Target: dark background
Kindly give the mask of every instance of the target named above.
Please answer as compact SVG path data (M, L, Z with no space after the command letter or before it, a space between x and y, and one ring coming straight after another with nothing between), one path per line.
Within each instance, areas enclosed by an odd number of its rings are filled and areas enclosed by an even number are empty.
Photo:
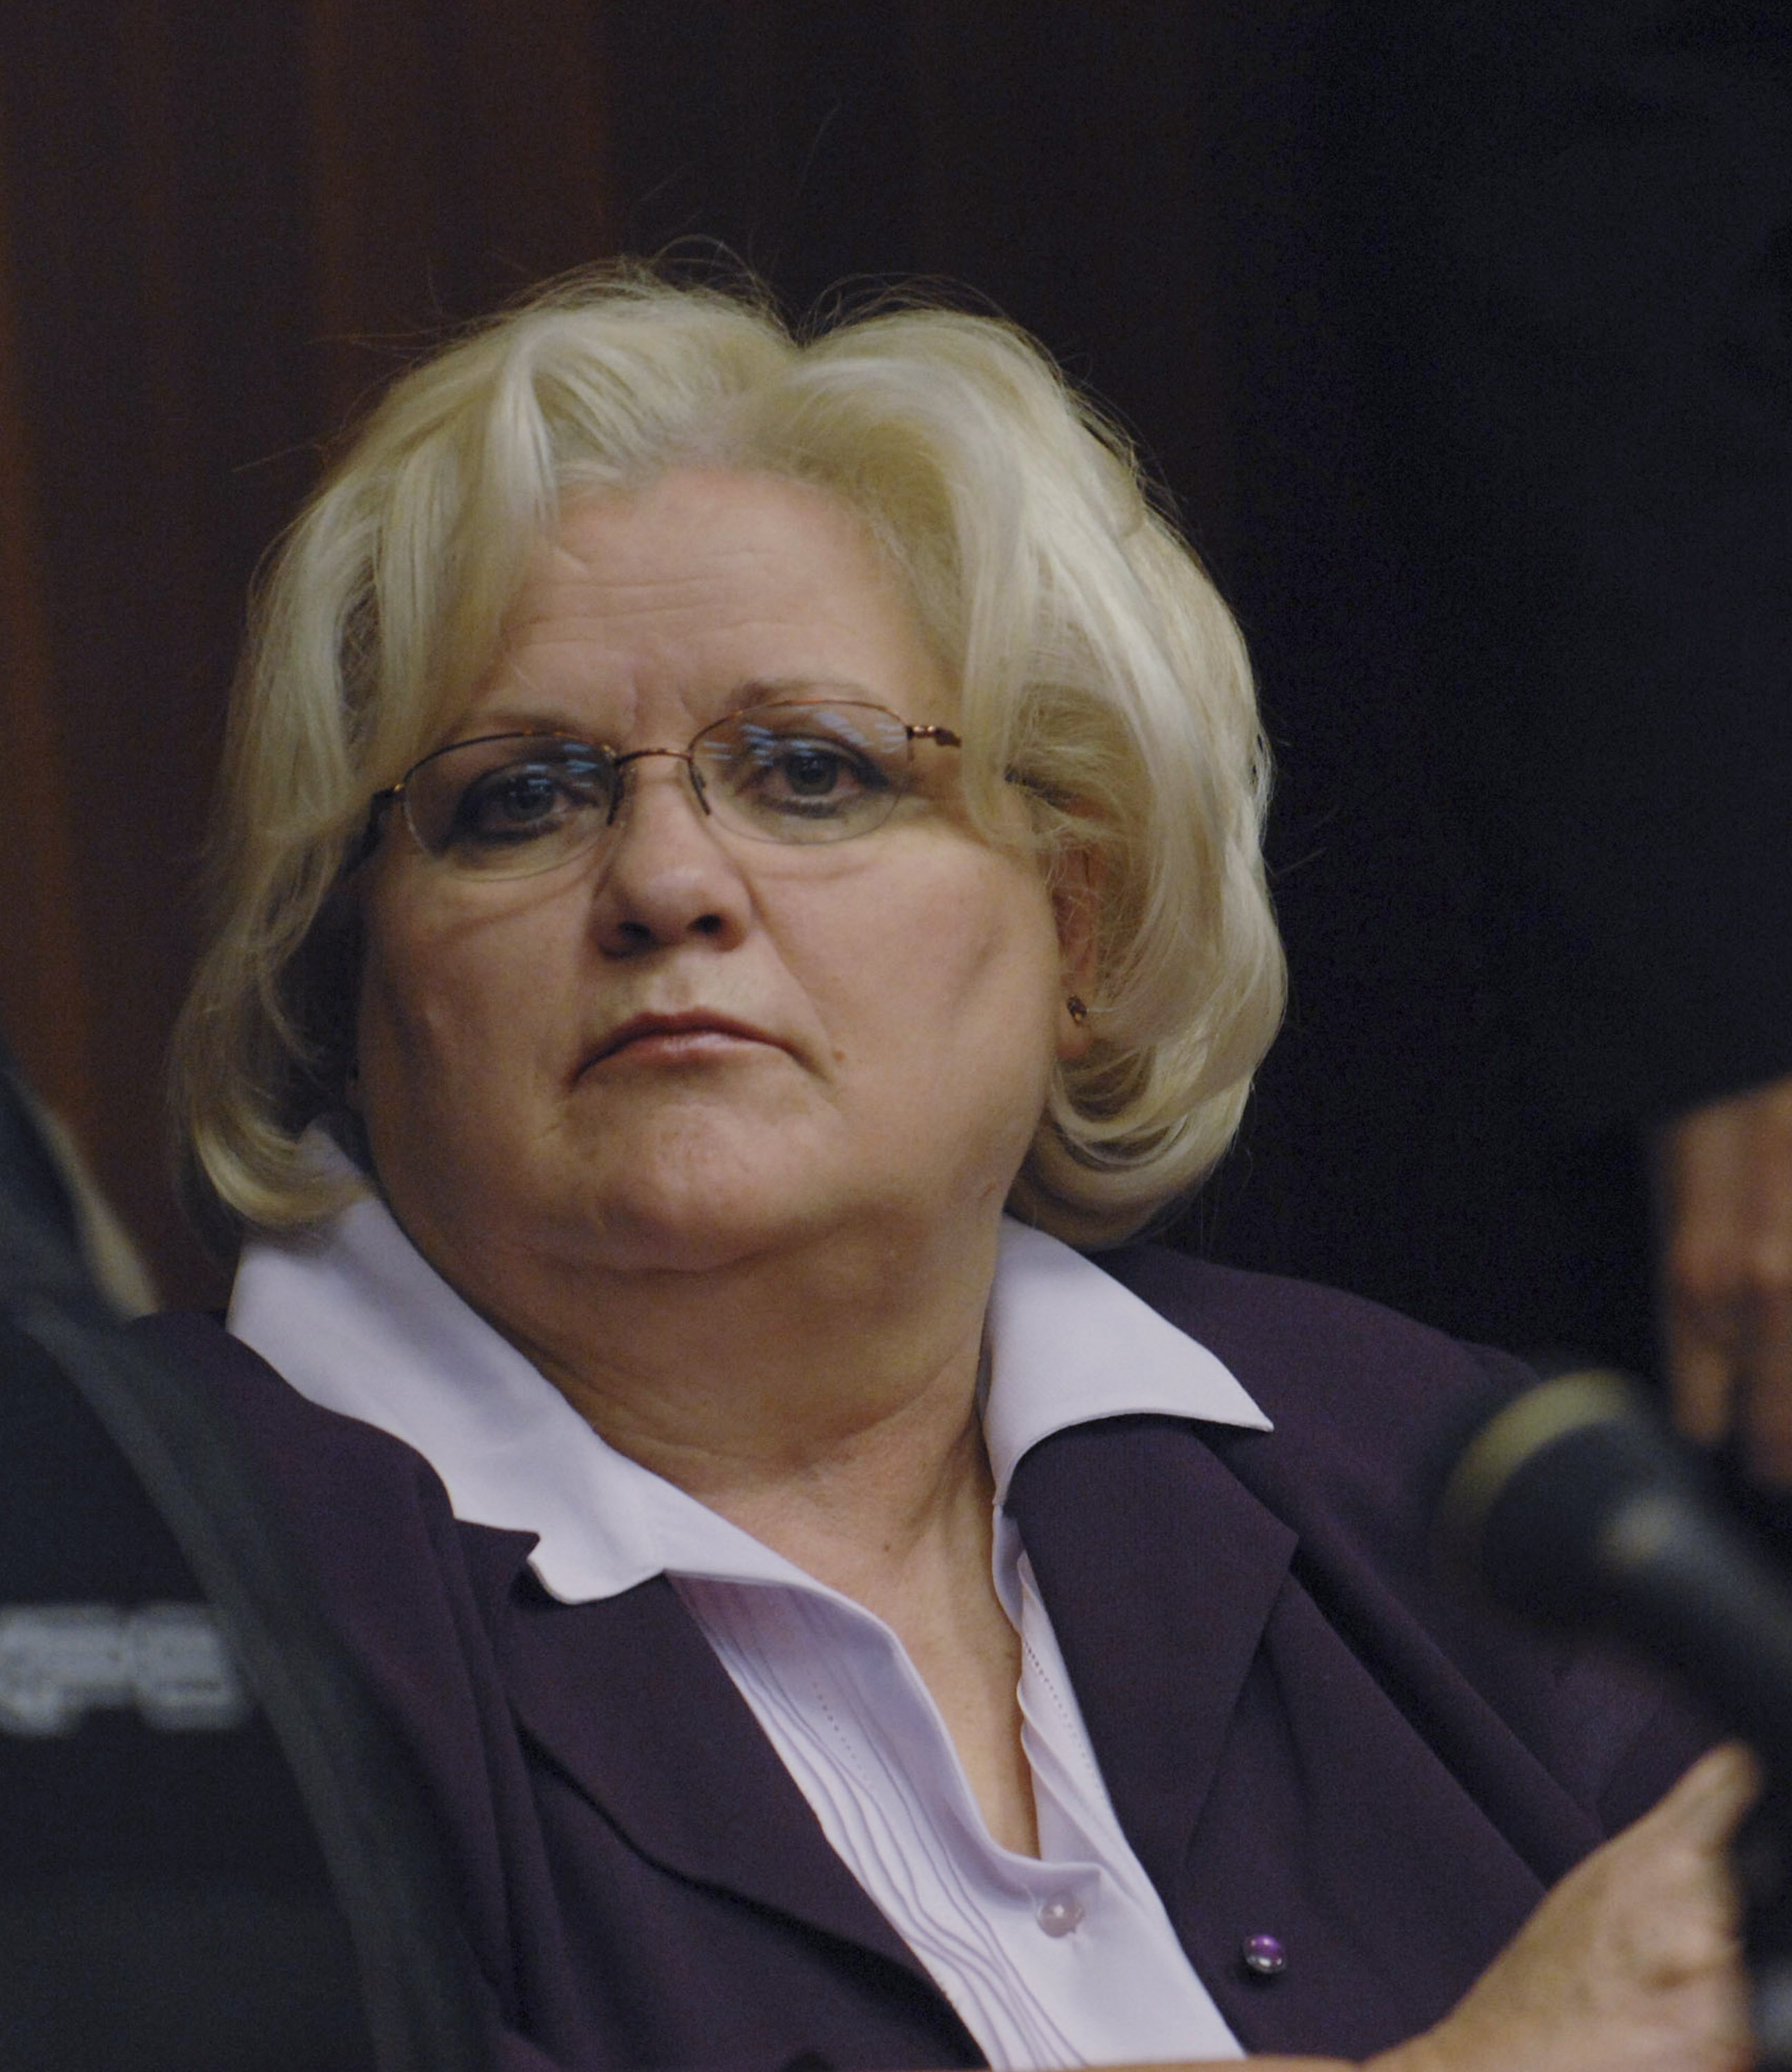
M1683 310L1714 301L1706 281L1661 284L1649 198L1738 191L1711 140L1742 137L1762 220L1778 220L1792 164L1786 21L1773 9L1660 4L1398 7L1370 0L1133 0L1115 7L959 0L298 0L257 7L23 0L0 11L0 647L10 824L0 845L0 1022L31 1081L71 1121L171 1296L214 1297L223 1283L181 1227L165 1183L159 1075L195 937L197 849L247 583L349 414L431 339L546 274L616 253L732 254L801 311L834 289L922 275L958 284L1036 332L1128 427L1246 627L1282 772L1271 854L1295 968L1291 1016L1237 1154L1181 1233L1220 1254L1362 1287L1460 1330L1526 1346L1553 1338L1646 1361L1648 1276L1638 1113L1769 1075L1792 1057L1696 1040L1653 1093L1593 1043L1572 1101L1539 1075L1535 1030L1555 1016L1514 976L1528 834L1484 774L1527 753L1501 627L1530 614L1520 579L1536 488L1559 464L1526 428L1592 422L1628 376L1585 360L1539 414L1527 339L1496 365L1473 296L1440 302L1438 283L1497 276L1499 236L1572 282L1670 368ZM1761 282L1766 338L1731 417L1611 426L1614 450L1766 453L1786 479L1786 302L1792 244ZM1600 791L1638 728L1620 699L1609 740L1559 723L1537 738L1584 792ZM1682 485L1645 467L1620 495L1651 525ZM1723 226L1708 210L1682 241L1702 252ZM1537 825L1579 824L1552 795Z

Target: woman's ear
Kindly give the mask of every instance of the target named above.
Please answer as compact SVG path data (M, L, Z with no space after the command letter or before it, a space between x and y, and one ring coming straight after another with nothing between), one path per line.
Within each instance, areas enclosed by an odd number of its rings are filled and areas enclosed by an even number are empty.
M1073 1063L1085 1056L1096 1039L1092 1008L1098 974L1100 893L1105 874L1105 861L1093 845L1077 845L1065 851L1053 861L1052 896L1060 949L1061 991L1057 1051L1060 1063Z

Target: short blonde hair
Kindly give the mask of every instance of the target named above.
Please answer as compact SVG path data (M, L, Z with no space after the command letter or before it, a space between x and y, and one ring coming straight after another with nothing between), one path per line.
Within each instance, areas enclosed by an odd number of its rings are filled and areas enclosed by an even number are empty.
M565 282L472 332L396 382L299 518L260 590L231 717L213 857L213 926L175 1039L175 1103L198 1200L229 1221L272 1227L317 1219L343 1199L298 1149L307 1126L339 1107L352 1050L358 953L340 889L365 833L371 795L447 737L492 656L530 557L570 499L643 485L681 463L736 466L824 486L853 505L906 577L922 623L959 687L971 807L993 830L1004 776L1024 781L1048 857L1075 844L1094 856L1097 964L1088 1057L1061 1069L1009 1205L1021 1217L1085 1247L1119 1241L1201 1180L1228 1144L1281 1009L1283 972L1259 855L1267 773L1247 663L1236 627L1192 553L1155 507L1124 440L1012 327L944 307L892 303L798 338L756 295L670 285L638 269L618 269Z

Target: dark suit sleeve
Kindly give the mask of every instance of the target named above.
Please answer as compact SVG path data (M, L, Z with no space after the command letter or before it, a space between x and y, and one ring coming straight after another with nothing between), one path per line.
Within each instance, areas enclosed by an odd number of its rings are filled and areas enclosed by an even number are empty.
M1658 1115L1792 1071L1792 14L1778 0L1721 7L1638 0L1569 6L1502 3L1367 10L1362 74L1375 80L1366 177L1387 209L1368 264L1392 412L1406 423L1418 581L1428 582L1440 701L1464 799L1516 889L1509 944L1540 1084L1576 1128Z
M536 2045L508 2028L495 2028L488 2040L492 2058L492 2072L574 2072L564 2061L553 2058Z

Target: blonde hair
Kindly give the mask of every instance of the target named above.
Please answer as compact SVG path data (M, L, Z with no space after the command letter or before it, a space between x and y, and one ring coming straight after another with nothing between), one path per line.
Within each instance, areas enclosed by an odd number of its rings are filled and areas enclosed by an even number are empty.
M175 1039L175 1103L199 1202L229 1219L269 1227L315 1220L344 1198L298 1149L306 1127L338 1108L352 1050L357 950L340 887L365 832L371 796L445 738L494 653L530 556L571 498L641 486L681 463L737 466L826 487L856 508L907 578L922 623L959 685L971 807L993 830L1005 776L1024 783L1048 858L1073 844L1092 857L1097 962L1087 1057L1061 1068L1009 1205L1021 1217L1086 1247L1119 1241L1200 1180L1226 1147L1280 1013L1283 972L1259 857L1267 767L1238 631L1191 552L1154 506L1125 442L1024 335L998 320L936 306L888 306L798 339L755 296L670 285L636 269L565 282L472 333L395 383L297 522L260 590L232 713L213 858L214 923Z

